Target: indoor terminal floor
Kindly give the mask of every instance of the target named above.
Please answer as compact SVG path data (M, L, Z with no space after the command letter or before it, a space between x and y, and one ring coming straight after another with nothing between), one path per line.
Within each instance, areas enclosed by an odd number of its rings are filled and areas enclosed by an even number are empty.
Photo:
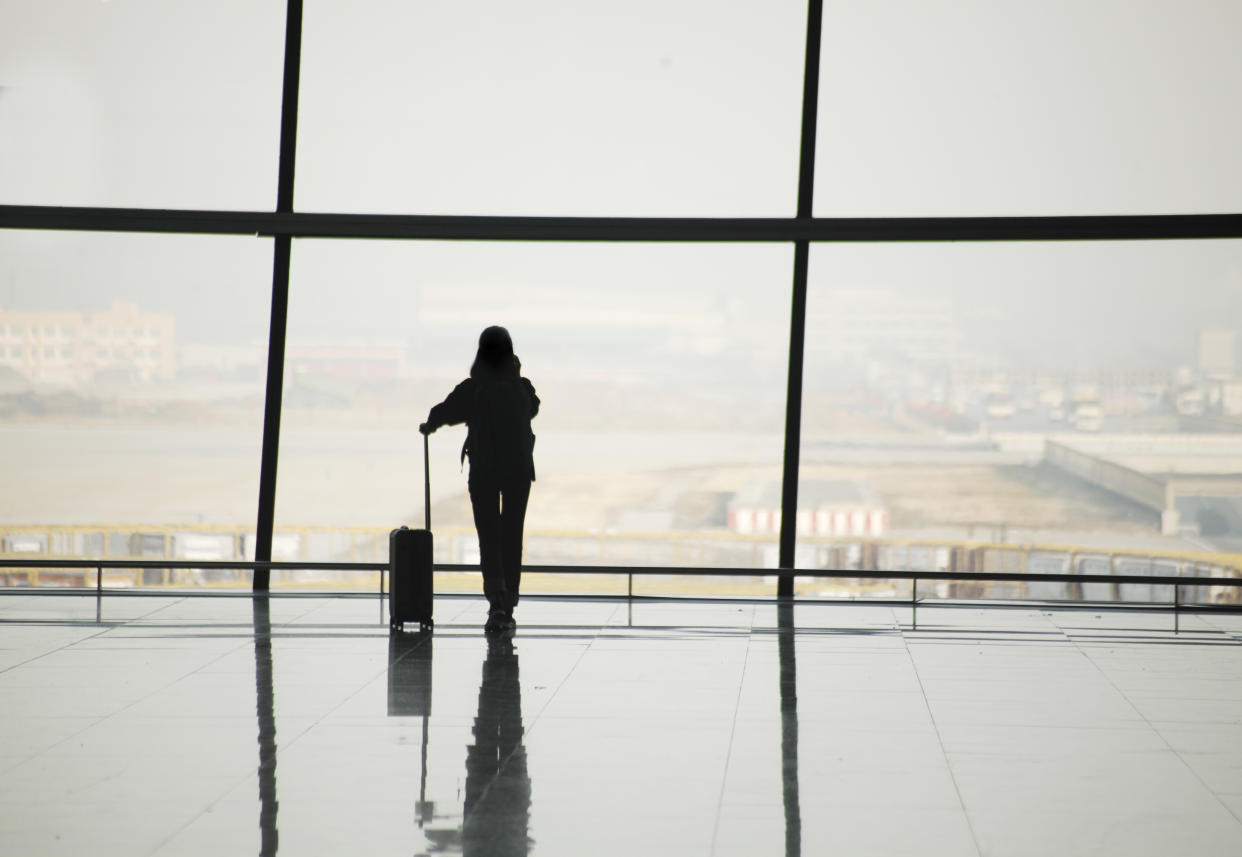
M1170 614L922 607L913 631L908 608L803 604L525 599L514 635L492 639L480 633L486 607L480 598L438 598L435 634L390 637L378 601L353 598L104 597L68 596L5 594L0 606L0 853L18 855L378 854L599 855L1231 855L1242 854L1242 615L1183 615L1176 635Z

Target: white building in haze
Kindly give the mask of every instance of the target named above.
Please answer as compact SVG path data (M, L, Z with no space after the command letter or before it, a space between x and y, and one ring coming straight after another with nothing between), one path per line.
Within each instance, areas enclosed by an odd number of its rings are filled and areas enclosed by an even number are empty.
M175 318L172 314L141 312L136 304L115 301L109 310L94 313L0 310L0 367L7 367L34 384L73 387L90 384L105 373L138 381L171 380L175 373Z

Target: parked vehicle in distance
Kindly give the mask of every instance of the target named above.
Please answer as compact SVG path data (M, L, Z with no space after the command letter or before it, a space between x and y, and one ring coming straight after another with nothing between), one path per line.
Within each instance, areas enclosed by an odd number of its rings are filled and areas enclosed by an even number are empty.
M1048 421L1059 422L1066 420L1066 395L1063 389L1055 387L1046 387L1040 390L1038 398L1040 404L1044 406Z
M1009 419L1015 415L1016 409L1011 396L1006 392L993 392L987 394L984 404L986 416L990 419Z
M1084 401L1075 403L1074 409L1070 419L1071 424L1075 430L1095 432L1100 430L1102 426L1104 413L1103 408L1098 401Z
M1203 392L1195 387L1178 393L1176 400L1176 409L1179 414L1191 416L1203 415L1205 411L1205 405Z

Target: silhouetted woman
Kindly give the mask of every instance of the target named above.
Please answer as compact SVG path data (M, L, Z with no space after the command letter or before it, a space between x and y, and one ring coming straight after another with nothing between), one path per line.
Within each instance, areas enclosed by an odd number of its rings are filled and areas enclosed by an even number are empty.
M524 519L532 481L535 477L533 458L534 436L530 425L540 406L531 382L520 375L520 363L514 354L511 337L505 328L494 326L483 330L469 378L458 384L443 402L433 407L419 430L427 435L443 425L467 424L468 432L461 456L470 458L469 490L479 542L484 591L489 603L489 615L485 630L492 633L514 628L513 611L519 596Z

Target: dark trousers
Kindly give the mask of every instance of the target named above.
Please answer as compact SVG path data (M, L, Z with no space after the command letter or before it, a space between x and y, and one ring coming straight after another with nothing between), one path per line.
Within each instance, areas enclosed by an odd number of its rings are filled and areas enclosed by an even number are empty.
M531 485L529 478L501 480L487 477L476 477L472 474L469 483L469 489L480 549L480 558L484 589L491 611L512 611L519 597L524 521Z

